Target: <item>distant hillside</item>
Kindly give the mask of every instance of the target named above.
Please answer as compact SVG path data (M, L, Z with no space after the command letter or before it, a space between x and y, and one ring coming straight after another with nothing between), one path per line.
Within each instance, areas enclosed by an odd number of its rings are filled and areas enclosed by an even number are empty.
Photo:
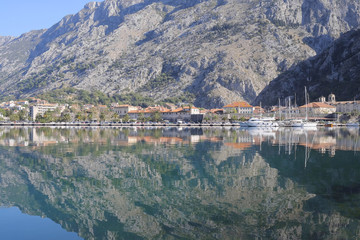
M321 96L328 96L331 92L336 95L337 100L351 100L360 98L360 30L354 30L343 35L319 55L303 62L293 67L271 82L260 94L256 99L255 103L261 102L268 105L277 104L279 98L283 99L288 96L293 98L296 94L298 103L304 103L304 86L307 86L311 101Z
M330 0L276 0L272 1L262 0L117 0L106 0L99 3L89 3L79 13L65 17L49 29L30 32L16 38L0 38L0 96L26 97L36 95L53 89L72 87L89 91L98 90L108 94L117 94L138 93L157 100L194 94L196 98L194 103L198 106L215 107L222 106L233 101L245 100L251 103L270 82L292 66L320 52L342 33L358 27L360 20L360 2L351 0L334 1Z

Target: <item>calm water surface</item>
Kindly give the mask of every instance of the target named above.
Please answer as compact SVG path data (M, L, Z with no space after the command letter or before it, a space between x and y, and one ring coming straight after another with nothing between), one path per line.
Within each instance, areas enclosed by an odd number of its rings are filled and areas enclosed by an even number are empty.
M360 144L359 129L336 129L300 130L288 129L242 130L238 128L161 128L154 129L136 128L109 129L99 128L0 128L0 207L0 239L49 239L46 234L62 237L50 239L360 239ZM16 228L17 232L2 231Z

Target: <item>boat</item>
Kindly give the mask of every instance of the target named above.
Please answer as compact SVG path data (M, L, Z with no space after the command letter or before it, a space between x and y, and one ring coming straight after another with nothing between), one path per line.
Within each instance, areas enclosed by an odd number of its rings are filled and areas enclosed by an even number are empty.
M350 123L346 123L346 127L359 127L359 123L357 122L348 122Z
M308 105L309 103L307 91L305 86L305 106L306 110L305 111L306 115L304 120L300 119L296 119L292 120L290 126L293 127L311 128L313 128L317 126L317 122L314 122L308 121Z
M274 117L262 117L258 118L254 117L252 118L250 118L247 122L247 126L250 127L279 127L278 123L276 122Z

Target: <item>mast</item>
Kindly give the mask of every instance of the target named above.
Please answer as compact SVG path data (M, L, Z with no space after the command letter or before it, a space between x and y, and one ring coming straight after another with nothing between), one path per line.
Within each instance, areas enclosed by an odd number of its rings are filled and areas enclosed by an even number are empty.
M306 110L305 121L309 120L308 119L308 99L306 87L305 85L305 108Z

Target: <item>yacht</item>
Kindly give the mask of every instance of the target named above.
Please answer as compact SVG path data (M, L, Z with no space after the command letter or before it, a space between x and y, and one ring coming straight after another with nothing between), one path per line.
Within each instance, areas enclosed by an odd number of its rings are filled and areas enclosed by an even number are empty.
M252 118L250 118L247 122L247 126L250 127L279 127L278 123L276 122L274 117L262 117L258 118L254 117Z
M359 123L357 122L348 122L350 123L346 123L346 127L359 127Z
M296 119L292 120L291 125L289 126L293 127L297 127L308 128L308 127L312 128L317 126L317 122L314 122L308 121L308 107L309 101L306 86L305 89L305 105L306 109L305 113L306 115L304 120L300 119Z
M317 126L317 122L304 121L301 119L294 119L293 121L292 119L290 126L293 127L299 127L304 128L311 127L309 128L315 127Z

